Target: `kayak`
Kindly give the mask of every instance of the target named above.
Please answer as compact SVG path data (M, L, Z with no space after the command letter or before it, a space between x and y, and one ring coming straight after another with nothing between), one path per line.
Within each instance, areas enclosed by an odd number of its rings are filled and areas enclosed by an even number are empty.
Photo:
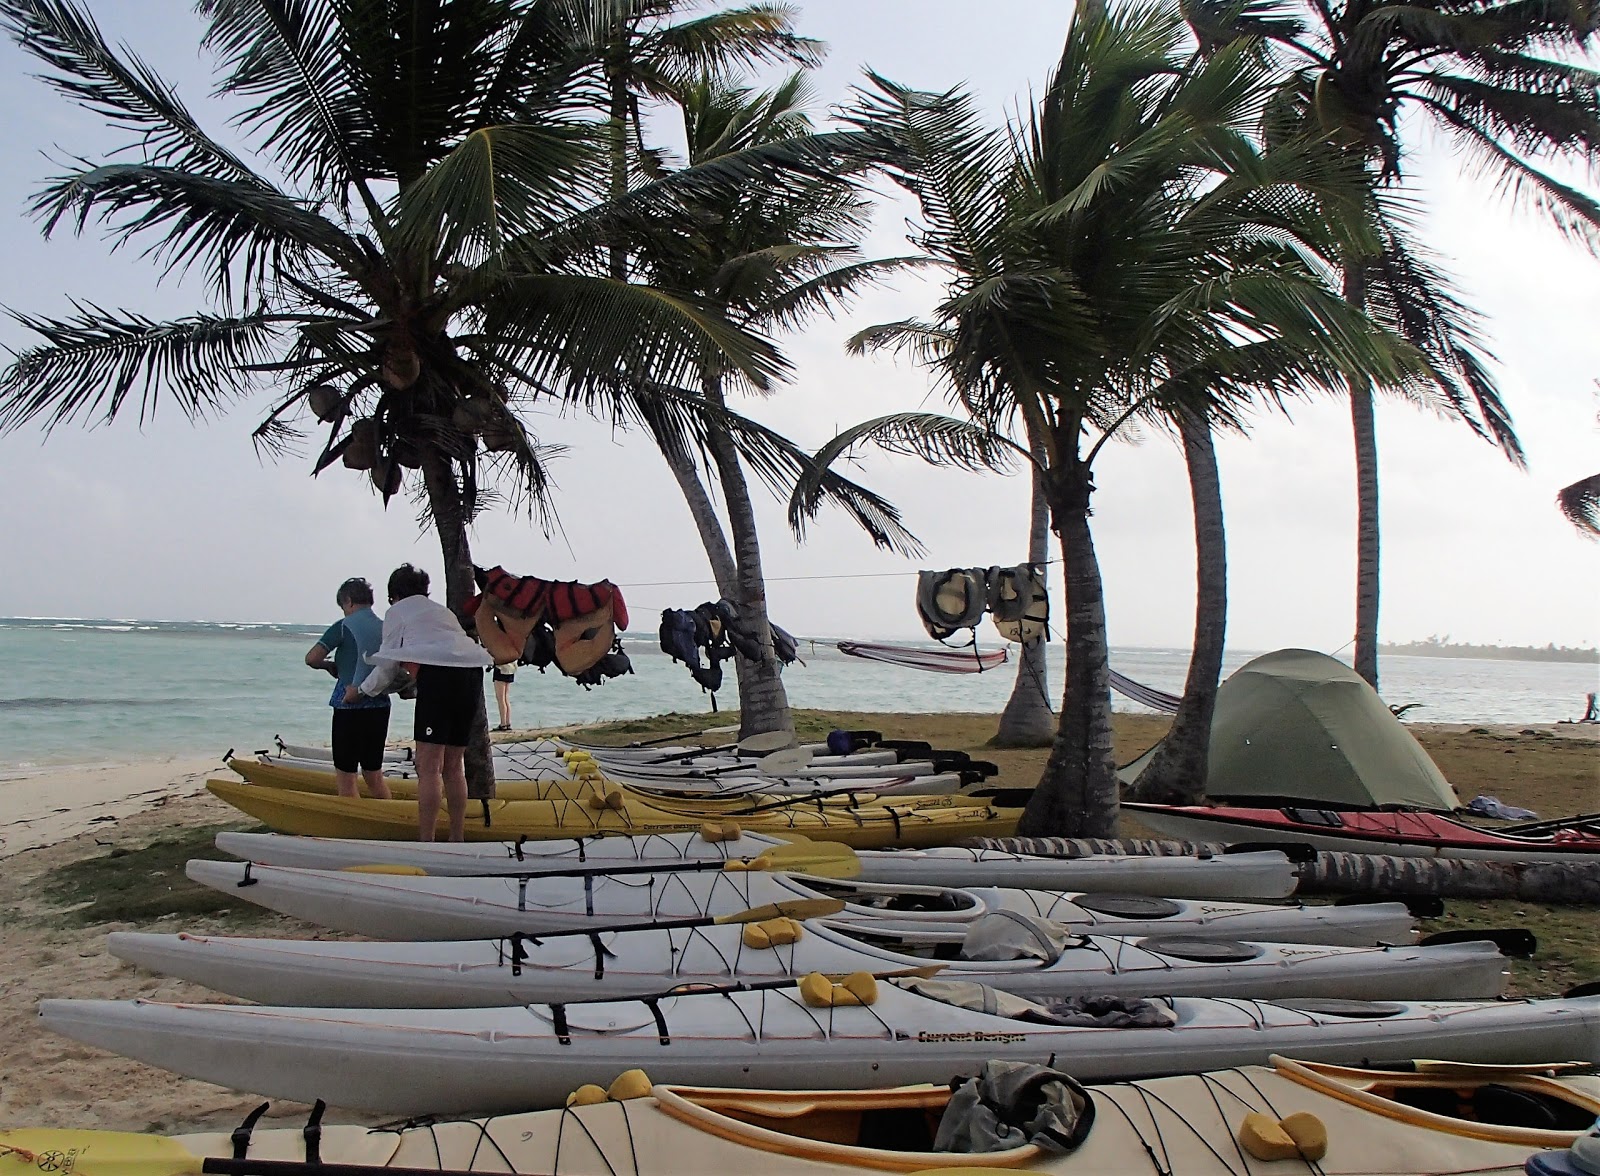
M645 800L761 802L772 797L824 797L841 804L868 803L877 795L904 795L904 803L923 804L926 797L941 797L932 803L981 808L986 801L956 794L964 783L957 773L935 775L865 777L844 782L824 778L800 780L730 776L677 781L644 779L637 783L623 776L606 776L626 793ZM252 785L325 795L337 795L337 781L331 766L264 755L252 760L235 757L227 762L230 769ZM576 779L555 768L508 765L495 761L497 800L581 799L596 790L587 780ZM385 765L384 777L394 799L416 799L416 773L413 765Z
M1515 863L1600 862L1600 832L1593 827L1550 830L1535 834L1476 827L1443 814L1414 811L1364 811L1319 809L1312 806L1276 808L1250 808L1223 806L1171 806L1124 802L1121 808L1160 835L1195 841L1230 842L1278 842L1308 844L1320 850L1403 856L1431 856Z
M1270 1160L1259 1169L1241 1156L1235 1142L1249 1113L1275 1121L1310 1115L1324 1128L1327 1151L1314 1165L1325 1176L1402 1176L1447 1172L1521 1176L1528 1153L1570 1148L1600 1108L1594 1078L1563 1076L1558 1068L1465 1066L1419 1061L1402 1073L1330 1066L1271 1057L1267 1066L1086 1087L1058 1073L1042 1076L1067 1088L1069 1150L1059 1155L1027 1142L1001 1150L932 1150L936 1138L959 1139L993 1103L956 1100L949 1086L928 1084L869 1091L794 1091L655 1085L641 1072L611 1096L557 1110L473 1120L400 1125L379 1131L357 1126L257 1128L169 1136L65 1129L0 1130L0 1151L77 1158L76 1176L179 1176L200 1171L204 1158L299 1165L306 1176L312 1147L317 1163L372 1170L547 1173L551 1176L693 1176L737 1172L795 1176L857 1176L864 1171L896 1172L1007 1171L1064 1176L1159 1173L1187 1176L1302 1169Z
M1144 857L1133 855L1096 855L1069 859L1030 856L995 850L940 847L923 850L858 850L862 880L875 882L938 885L981 885L1250 900L1287 898L1297 887L1296 870L1284 855L1273 850L1203 857ZM354 865L408 865L439 876L538 873L609 861L623 865L751 858L791 840L747 832L735 820L732 838L707 841L703 832L515 842L426 843L284 836L279 834L219 833L215 844L224 851L246 860L315 869L340 869Z
M824 918L602 931L576 935L400 943L235 938L209 935L114 932L107 939L111 954L130 963L252 1001L313 1007L457 1008L642 996L686 986L800 977L806 974L911 971L937 960L941 979L972 981L1035 999L1100 993L1120 996L1345 997L1375 1000L1480 999L1500 995L1508 974L1496 944L1484 941L1365 948L1252 943L1169 934L1139 938L1070 935L1067 928L1006 913L983 915L957 930L875 928Z
M925 806L927 802L962 798L925 798L922 806L916 801L857 806L819 804L806 797L792 802L737 814L740 823L756 831L836 841L859 848L938 845L970 837L1013 834L1022 810L993 807ZM708 810L628 798L621 808L594 809L584 802L556 800L494 800L468 804L465 837L475 841L515 838L566 838L606 833L695 832L703 822ZM401 839L417 828L417 802L316 795L213 779L206 786L216 796L277 831L318 836ZM441 836L448 828L446 814L441 810L438 829Z
M403 940L454 940L587 929L659 919L724 916L770 903L836 897L848 903L843 917L899 926L958 926L992 910L1012 910L1066 926L1068 930L1129 936L1179 934L1212 938L1367 945L1414 941L1411 918L1402 904L1274 907L1250 904L1004 888L964 888L868 883L761 871L686 870L651 873L540 875L529 877L452 877L314 870L196 859L186 865L187 876L195 882L318 925L375 938Z
M840 804L881 795L903 795L910 804L924 797L951 797L962 790L964 780L958 773L942 773L937 776L875 776L845 781L824 778L812 779L747 778L743 776L716 776L704 779L634 779L607 773L605 779L640 797L700 800L782 797L835 797ZM253 786L338 796L339 784L331 765L261 754L253 760L232 757L226 765ZM494 762L494 794L498 800L552 800L589 795L594 789L586 779L575 779L556 771L503 765ZM384 781L396 800L416 800L416 765L384 765ZM963 795L945 804L980 806L987 802Z
M1426 1055L1460 1062L1600 1061L1600 997L1532 1001L1458 1002L1260 1001L1185 997L1076 1008L1069 1001L1044 1005L977 985L853 975L840 985L816 973L802 981L629 1000L441 1010L336 1009L48 998L38 1005L44 1028L178 1074L238 1090L306 1102L332 1095L340 1106L397 1115L495 1113L560 1106L582 1084L644 1064L658 1081L728 1086L873 1088L971 1075L992 1059L1056 1066L1088 1082L1260 1065L1275 1053L1343 1064Z

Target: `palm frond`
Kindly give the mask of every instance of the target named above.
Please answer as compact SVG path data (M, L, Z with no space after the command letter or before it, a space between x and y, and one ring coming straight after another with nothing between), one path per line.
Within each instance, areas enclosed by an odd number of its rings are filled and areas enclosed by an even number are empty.
M23 50L44 62L53 72L43 77L49 86L111 124L134 132L138 138L125 150L137 150L143 162L266 189L272 186L204 131L179 98L176 92L132 51L119 56L106 43L92 16L69 0L0 0L0 23Z
M216 91L251 103L236 119L240 126L257 134L258 149L272 156L283 173L344 209L353 190L376 226L384 223L382 211L367 182L372 178L398 179L376 152L377 132L352 83L353 73L346 58L347 33L340 16L355 10L318 0L196 0L196 11L210 23L202 45L217 55L225 74Z
M348 271L360 272L365 260L358 243L329 221L286 196L257 186L166 167L126 164L84 166L84 170L53 178L31 201L32 210L43 220L46 237L65 219L81 234L92 216L107 226L118 246L148 233L155 238L148 252L173 268L201 265L214 285L226 299L237 274L248 286L260 287L274 271L299 268L307 252L316 252Z
M507 277L486 310L482 335L511 363L541 382L558 382L572 398L591 409L603 401L620 405L630 384L687 384L696 379L708 358L760 389L786 376L789 366L770 342L730 324L719 312L656 288L585 275L548 274Z
M1596 537L1600 537L1600 473L1580 480L1560 490L1557 496L1558 505L1573 526Z
M768 489L781 499L800 483L810 487L811 518L826 504L841 510L864 531L876 546L910 556L922 554L921 542L901 523L899 510L883 498L833 470L819 467L813 458L792 441L763 425L695 393L658 385L636 387L626 403L626 414L647 426L664 450L692 456L710 451L713 432L730 441L738 455ZM805 522L790 514L797 538L804 539Z
M75 303L76 317L53 320L9 311L16 323L44 338L45 343L21 351L0 379L0 432L12 431L41 416L47 429L82 418L110 422L124 410L130 397L137 396L140 423L153 417L160 397L172 398L187 417L196 418L226 407L249 390L252 380L244 368L270 352L284 323L282 317L259 313L237 317L196 316L161 322L128 312L110 312L90 303Z
M420 256L481 265L487 258L501 266L510 241L523 253L556 223L582 214L599 194L593 182L599 144L591 129L576 126L510 124L476 129L400 195L395 244Z
M1011 472L1019 454L1024 461L1033 461L1029 449L970 422L938 414L902 413L874 418L845 429L822 446L794 486L787 513L791 528L801 538L823 503L826 478L835 464L860 445L871 445L887 452L916 457L932 465L974 471Z

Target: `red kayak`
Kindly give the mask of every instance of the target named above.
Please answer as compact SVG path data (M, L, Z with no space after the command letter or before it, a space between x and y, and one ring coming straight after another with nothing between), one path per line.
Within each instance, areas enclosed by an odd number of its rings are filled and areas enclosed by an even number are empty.
M1574 818L1570 827L1560 827L1561 822L1538 822L1496 830L1478 827L1439 813L1412 811L1354 811L1321 809L1314 807L1252 808L1224 806L1174 806L1125 802L1121 809L1161 836L1199 842L1256 842L1308 844L1320 850L1411 856L1432 856L1518 863L1600 861L1600 816Z

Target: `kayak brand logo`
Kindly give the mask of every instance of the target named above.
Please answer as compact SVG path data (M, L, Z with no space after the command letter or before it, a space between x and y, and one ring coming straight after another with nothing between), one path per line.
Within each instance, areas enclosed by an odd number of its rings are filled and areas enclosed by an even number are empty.
M918 1043L966 1043L989 1044L1016 1044L1026 1042L1027 1034L1021 1033L978 1031L933 1032L919 1031L915 1038Z

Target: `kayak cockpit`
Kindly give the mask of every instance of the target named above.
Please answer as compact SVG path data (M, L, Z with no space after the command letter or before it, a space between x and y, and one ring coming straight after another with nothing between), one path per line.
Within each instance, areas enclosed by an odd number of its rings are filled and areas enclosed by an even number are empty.
M1547 1147L1567 1147L1600 1116L1600 1083L1592 1095L1555 1075L1580 1067L1578 1063L1541 1066L1485 1065L1420 1061L1401 1071L1370 1070L1319 1063L1303 1063L1275 1056L1269 1062L1285 1078L1375 1114L1417 1126L1493 1141Z
M700 1131L745 1147L787 1156L888 1171L920 1172L941 1167L970 1168L976 1158L971 1152L938 1152L931 1150L952 1093L948 1087L927 1085L868 1091L756 1091L659 1085L652 1091L662 1112ZM984 1167L1006 1168L1026 1165L1045 1154L1037 1145L1029 1144L980 1155Z

